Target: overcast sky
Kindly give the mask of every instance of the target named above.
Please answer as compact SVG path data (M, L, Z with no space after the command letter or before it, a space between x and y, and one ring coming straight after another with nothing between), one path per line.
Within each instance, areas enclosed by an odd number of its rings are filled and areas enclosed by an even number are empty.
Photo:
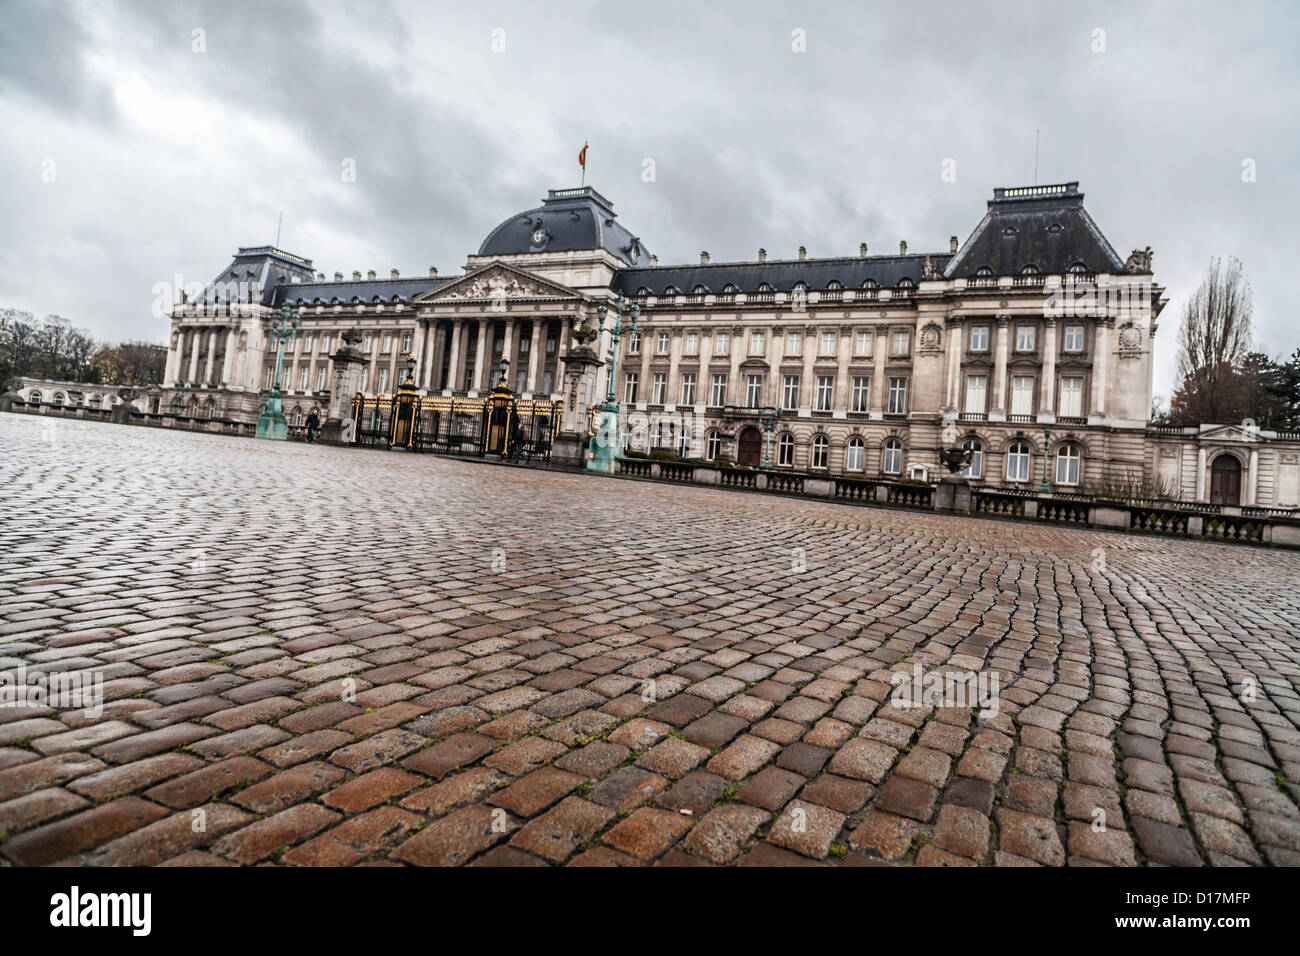
M212 280L239 246L271 243L283 210L282 248L310 258L318 272L458 270L494 225L578 180L577 150L590 141L587 181L611 199L622 220L664 263L752 258L761 245L774 257L852 255L865 240L873 252L946 250L948 235L969 236L995 187L1034 183L1035 130L1041 131L1037 182L1080 181L1087 208L1122 257L1149 244L1169 300L1157 337L1157 393L1170 393L1182 303L1213 255L1241 257L1254 292L1256 344L1275 356L1300 347L1300 328L1288 303L1300 218L1296 170L1300 119L1300 3L698 3L313 3L296 0L89 3L5 1L0 6L0 167L7 227L0 236L0 305L63 315L102 338L164 341L167 325L150 312L155 282ZM944 160L955 160L956 182L943 181ZM1243 182L1244 160L1254 160L1255 182ZM642 181L645 159L654 160L655 181Z

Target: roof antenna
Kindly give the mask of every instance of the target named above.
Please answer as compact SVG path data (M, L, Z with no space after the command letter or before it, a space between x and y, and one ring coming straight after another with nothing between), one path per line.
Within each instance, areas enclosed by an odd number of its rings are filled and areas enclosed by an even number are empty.
M279 249L283 212L281 209L277 223L277 230L275 244L275 248Z
M1034 179L1034 184L1037 185L1038 181L1039 148L1039 130L1036 130L1035 145Z

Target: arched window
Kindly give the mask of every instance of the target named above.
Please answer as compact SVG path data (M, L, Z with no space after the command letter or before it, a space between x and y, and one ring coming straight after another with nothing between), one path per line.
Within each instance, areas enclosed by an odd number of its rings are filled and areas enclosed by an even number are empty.
M865 455L865 444L861 438L854 437L848 442L845 468L846 472L860 472L864 471Z
M843 288L842 283L837 280L832 280L826 286L827 290L833 291L842 290Z
M214 400L209 400L206 407L206 416L208 419L212 419L216 417L216 405Z
M1089 270L1086 264L1081 261L1077 261L1070 265L1067 271L1072 274L1087 274Z
M737 287L733 284L727 283L722 290L724 294L734 294L738 291Z
M1039 269L1034 264L1028 264L1022 268L1021 273L1023 275L1035 275L1039 274Z
M1029 481L1030 467L1030 451L1028 445L1022 442L1015 442L1009 448L1006 457L1006 480L1016 482Z
M710 431L707 436L706 447L706 458L711 461L721 457L721 439L718 431Z
M27 401L29 404L38 405L41 403L43 397L41 392L37 390L34 390L29 393Z
M982 478L982 443L975 439L968 439L962 443L962 449L970 453L969 463L963 468L962 475L969 478Z
M778 465L785 467L792 467L794 463L794 456L795 442L793 436L788 433L781 435L778 441Z
M1056 483L1073 485L1079 483L1080 475L1081 457L1079 447L1072 443L1065 443L1058 448L1056 459Z
M990 277L994 275L993 269L988 266L981 266L976 271L975 275L978 277Z
M770 293L774 291L772 286L766 282L762 282L758 287L757 291L760 293Z
M53 404L57 406L62 406L65 402L65 395L61 392L55 392L53 395Z
M909 289L915 287L915 282L911 279L907 277L904 277L898 281L897 288L902 289Z
M705 286L701 284L697 284L692 290L692 294L697 295L703 295L707 293L707 290Z
M825 469L828 464L828 456L829 442L825 435L818 435L814 440L812 446L812 468Z
M806 294L808 288L806 283L802 281L797 281L792 288L792 293L798 295L802 295Z
M861 287L865 290L875 290L879 288L878 283L873 279L865 279Z
M642 286L636 291L636 296L642 298L646 297L650 294L650 290L646 287Z
M897 474L901 472L902 458L902 442L896 438L891 438L884 443L883 470L886 474Z
M300 427L303 423L304 416L301 407L295 407L292 418L293 424L296 427Z

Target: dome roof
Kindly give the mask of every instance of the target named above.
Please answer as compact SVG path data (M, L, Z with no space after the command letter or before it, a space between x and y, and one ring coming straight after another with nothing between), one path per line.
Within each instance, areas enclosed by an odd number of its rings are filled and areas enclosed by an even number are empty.
M591 187L551 190L540 207L528 210L504 221L489 234L480 247L478 255L485 256L605 249L630 266L648 265L651 257L638 238L617 222L611 203Z

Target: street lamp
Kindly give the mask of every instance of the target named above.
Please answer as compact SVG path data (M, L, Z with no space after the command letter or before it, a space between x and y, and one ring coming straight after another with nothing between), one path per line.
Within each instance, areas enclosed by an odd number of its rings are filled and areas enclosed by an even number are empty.
M271 320L270 336L277 344L277 355L275 375L272 389L259 417L255 435L259 438L283 440L287 437L287 424L284 417L281 393L281 379L285 347L295 340L300 317L286 302Z
M407 375L405 383L414 384L414 373L417 363L414 353L408 353L406 363Z
M1051 431L1050 427L1044 427L1044 434L1045 438L1044 445L1044 449L1043 480L1039 490L1042 494L1050 493L1049 476L1049 459L1050 439Z
M509 361L507 355L503 354L499 362L500 378L498 383L498 387L507 385L507 381L509 365Z
M759 409L758 422L765 430L765 440L763 468L771 468L770 453L770 442L772 430L781 420L781 410L770 406Z
M620 294L612 305L613 324L609 331L611 339L610 360L606 401L602 407L603 422L592 440L591 456L586 463L586 469L613 475L615 468L615 461L621 450L621 437L619 425L619 405L615 400L617 357L622 336L636 333L641 306L632 304L629 309L625 298ZM598 334L603 334L606 330L607 314L612 310L602 302L597 309L599 319ZM629 326L622 325L625 313L629 320Z

